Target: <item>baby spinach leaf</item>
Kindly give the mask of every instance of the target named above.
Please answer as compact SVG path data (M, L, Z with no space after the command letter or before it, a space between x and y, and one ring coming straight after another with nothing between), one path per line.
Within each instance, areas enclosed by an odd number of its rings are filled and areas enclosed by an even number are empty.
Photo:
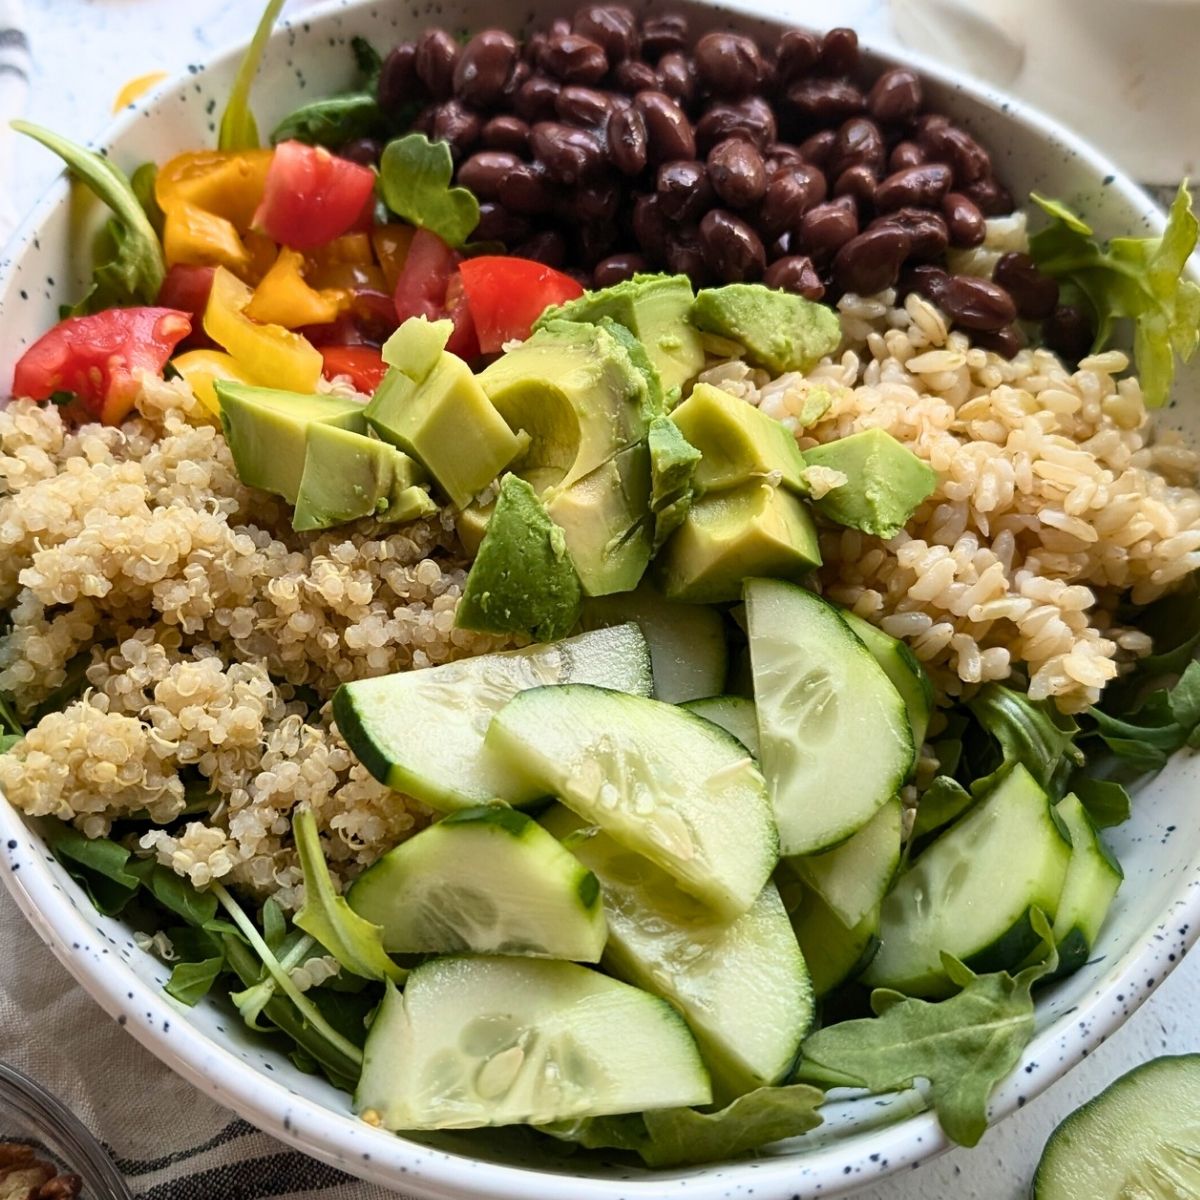
M198 961L183 961L176 963L165 986L165 991L180 1003L192 1007L207 995L225 968L225 959L224 954Z
M1175 357L1188 362L1200 341L1200 285L1182 277L1188 258L1196 247L1200 226L1193 212L1186 182L1180 186L1161 238L1113 238L1104 246L1097 241L1090 226L1060 203L1034 193L1030 196L1052 219L1050 226L1030 237L1030 252L1043 271L1078 289L1093 311L1097 331L1095 349L1102 349L1110 339L1115 321L1126 317L1134 322L1134 357L1147 407L1159 407L1168 401L1175 370Z
M908 1088L918 1079L927 1079L937 1117L948 1136L962 1145L975 1146L987 1127L987 1102L996 1084L1013 1069L1035 1029L1032 985L1057 970L1058 958L1048 920L1036 909L1033 922L1048 950L1045 960L1013 977L1005 971L979 976L949 955L942 955L946 969L961 991L940 1003L914 999L887 989L877 989L870 998L876 1017L853 1020L819 1030L805 1041L796 1078L805 1079L809 1068L824 1082L833 1077L878 1093Z
M296 140L307 144L335 148L355 139L379 136L383 127L383 119L374 95L366 92L357 92L332 97L303 105L284 118L271 133L272 145L287 140Z
M915 820L909 842L914 843L945 827L967 810L975 801L975 797L956 780L946 775L936 777L920 797Z
M238 151L259 148L259 136L256 122L249 105L251 89L274 25L284 4L284 0L269 0L241 63L220 122L217 148L223 151Z
M113 213L97 240L92 283L87 293L70 311L70 315L81 315L112 307L154 303L165 275L165 264L158 236L125 174L105 157L39 126L23 121L13 121L12 127L38 141L63 159L69 171L81 180Z
M1131 799L1128 791L1120 782L1080 775L1072 779L1070 790L1076 794L1093 823L1099 828L1113 827L1124 823L1131 816Z
M363 78L363 89L373 93L377 89L383 65L383 58L368 39L357 35L351 38L351 49L357 67Z
M381 928L358 915L334 889L321 846L315 819L311 810L305 809L296 813L293 823L293 831L305 881L305 902L295 916L295 925L315 938L348 971L368 979L403 981L408 973L394 963L383 948Z
M443 142L432 142L422 133L413 133L392 141L385 147L380 164L380 187L385 204L396 215L416 226L430 230L453 248L462 247L478 223L480 214L478 201L470 191L461 187L452 187L453 162L449 146Z
M104 915L114 916L123 911L139 890L139 877L129 869L130 851L108 838L89 839L69 824L53 819L48 819L40 823L39 828L46 843L67 872L84 890L93 906Z
M1094 724L1094 733L1127 768L1136 772L1156 771L1164 767L1170 755L1187 745L1195 747L1200 743L1200 662L1192 660L1172 687L1159 689L1151 693L1133 710L1116 716L1095 707L1087 711Z
M162 906L191 925L202 927L215 918L218 906L216 897L210 892L200 892L185 878L152 859L139 859L128 863L127 871L138 878L143 885Z

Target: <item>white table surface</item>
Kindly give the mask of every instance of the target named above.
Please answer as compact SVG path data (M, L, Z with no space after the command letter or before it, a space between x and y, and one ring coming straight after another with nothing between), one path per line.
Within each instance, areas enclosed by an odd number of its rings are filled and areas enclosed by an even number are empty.
M27 24L35 63L28 109L30 117L76 139L85 140L100 131L108 119L114 94L127 79L154 70L179 71L192 61L249 34L260 7L255 0L39 0L26 0ZM1194 1010L1200 998L1200 953L1189 957L1119 1032L1074 1071L1023 1110L989 1132L975 1150L956 1150L931 1163L860 1193L862 1200L1015 1200L1025 1194L1037 1158L1050 1131L1069 1112L1128 1069L1159 1054L1200 1051L1200 1029ZM45 152L20 141L14 149L12 176L0 184L19 214L28 209L56 175L55 164ZM837 23L852 25L876 42L894 41L885 0L844 0L836 6ZM829 23L834 8L817 0L775 0L777 8L818 27ZM4 930L0 927L0 963L7 959ZM303 0L293 0L289 12L304 6Z

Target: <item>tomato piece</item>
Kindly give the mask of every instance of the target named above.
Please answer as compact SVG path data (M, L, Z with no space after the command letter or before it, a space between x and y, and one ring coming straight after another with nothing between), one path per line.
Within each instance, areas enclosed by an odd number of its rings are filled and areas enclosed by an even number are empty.
M370 395L377 389L388 369L378 349L364 345L320 347L324 362L323 373L326 379L332 379L339 375L348 375L357 391Z
M160 306L184 312L190 316L193 330L185 340L185 345L197 348L208 348L214 344L204 333L202 326L203 315L211 292L215 267L177 263L169 268L155 302Z
M400 322L415 316L424 316L431 321L448 317L455 323L455 329L446 348L466 360L478 356L479 350L468 301L457 268L460 257L433 233L418 229L412 239L398 277L394 298L396 314Z
M111 426L120 422L132 408L140 387L137 375L144 370L160 374L175 347L192 330L191 318L187 312L163 307L136 307L110 310L64 320L40 338L21 357L14 370L13 394L43 401L62 391L76 394L88 412Z
M548 306L574 299L583 293L583 287L570 276L535 261L516 257L495 255L466 259L459 267L480 347L484 353L498 352L507 341L527 339L533 324Z
M277 145L266 179L263 199L254 216L253 227L278 242L296 249L311 249L329 242L353 228L360 219L373 194L375 175L370 169L337 157L322 147L313 147L292 140Z
M446 313L454 324L454 330L447 343L446 350L468 361L478 356L481 352L468 296L464 286L461 274L455 273L448 282L445 304Z

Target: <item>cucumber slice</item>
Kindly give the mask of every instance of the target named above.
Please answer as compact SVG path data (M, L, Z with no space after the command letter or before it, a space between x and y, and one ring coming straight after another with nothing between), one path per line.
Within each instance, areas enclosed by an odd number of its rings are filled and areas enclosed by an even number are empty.
M894 798L885 804L865 826L835 849L813 856L783 859L781 864L792 870L820 895L843 924L849 927L857 926L869 913L878 909L898 870L901 855L902 807L899 799Z
M879 948L879 908L872 910L853 928L846 926L820 896L797 877L784 870L778 875L778 886L811 977L815 998L821 999L843 983L864 971Z
M727 668L727 650L723 619L716 610L699 605L669 601L648 585L642 584L635 591L584 600L581 623L584 629L596 629L633 621L640 627L649 645L654 681L653 695L658 699L675 704L720 693L724 686Z
M1017 765L961 820L932 843L900 879L883 903L880 932L881 945L864 978L871 987L890 987L912 995L941 996L952 990L939 956L945 950L980 972L1016 968L1036 947L1039 939L1030 922L1030 912L1035 906L1052 918L1062 892L1072 849L1059 828L1046 795L1023 765Z
M807 969L777 889L769 881L748 913L725 922L681 890L666 873L597 830L569 842L572 852L599 877L609 921L609 940L603 962L610 973L672 1002L679 1009L696 1037L720 1095L725 1099L783 1080L789 1072L813 1015L813 997ZM540 818L548 831L564 839L586 827L582 819L557 805Z
M1200 1054L1157 1058L1133 1069L1065 1119L1052 1134L1039 1161L1032 1189L1033 1200L1200 1200Z
M842 617L876 659L898 691L906 707L915 747L918 754L923 743L934 705L934 690L929 676L906 643L889 635L876 626L848 610L841 610Z
M661 866L685 890L730 918L752 906L777 861L777 839L762 775L744 747L719 727L667 703L584 685L533 688L517 696L494 717L485 740L490 749L527 772L544 793L556 794L568 807L628 848Z
M357 879L346 896L352 909L383 929L383 944L390 953L449 953L463 951L599 962L606 940L606 925L597 878L532 819L504 805L459 810L392 849Z
M740 696L722 695L690 701L681 706L723 728L737 739L757 758L760 752L756 708L752 700Z
M356 1111L369 1122L393 1130L454 1129L552 1121L709 1103L711 1086L694 1041L681 1017L665 1001L591 970L569 963L498 957L448 957L426 963L411 973L403 995L389 985L365 1044L363 1069L355 1099Z
M1084 965L1095 943L1106 915L1123 879L1121 868L1105 844L1079 799L1073 794L1067 794L1055 807L1067 828L1071 843L1071 855L1052 930L1061 956L1056 977L1067 975Z
M764 773L768 780L784 855L813 854L838 844L863 826L900 789L914 762L914 745L903 701L883 670L833 606L798 585L775 580L753 579L745 584L746 612Z
M502 799L512 804L527 803L545 794L521 774L519 767L503 762L484 748L484 734L493 715L519 691L547 684L572 682L591 683L648 696L652 685L649 650L635 624L583 634L554 643L456 661L444 665L348 683L336 690L332 714L349 747L377 780L446 812Z

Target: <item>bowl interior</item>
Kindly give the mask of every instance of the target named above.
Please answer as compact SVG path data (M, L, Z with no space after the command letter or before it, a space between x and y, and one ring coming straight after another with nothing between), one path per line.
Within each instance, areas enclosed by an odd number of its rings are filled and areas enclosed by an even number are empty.
M126 927L97 913L13 810L0 802L3 877L43 937L110 1014L123 1016L131 1032L194 1082L257 1124L352 1172L427 1195L557 1196L566 1173L573 1193L594 1196L662 1195L669 1179L699 1197L728 1195L732 1184L750 1184L765 1198L834 1193L942 1149L945 1141L915 1095L830 1105L825 1126L799 1143L781 1145L752 1164L700 1170L649 1173L591 1158L567 1156L521 1135L468 1139L450 1136L418 1143L372 1130L350 1117L347 1097L246 1034L234 1011L212 1001L184 1010L161 992L168 968L134 946ZM1200 916L1200 831L1192 803L1200 772L1191 758L1179 758L1138 795L1133 819L1111 836L1127 875L1092 963L1041 997L1038 1034L1019 1068L994 1097L993 1116L1008 1113L1067 1069L1131 1012L1189 944ZM1062 131L1002 97L993 97L924 64L932 103L952 113L991 148L999 173L1020 197L1033 188L1075 205L1105 234L1143 234L1161 223L1149 200L1110 166ZM445 0L432 8L398 3L344 3L284 26L272 39L253 102L263 130L300 103L354 83L350 37L365 36L382 49L434 22L456 31L547 20L562 10L553 0L497 7L482 0ZM0 259L0 396L7 394L16 357L57 319L58 305L79 295L88 274L79 238L96 217L95 204L59 181ZM237 62L229 53L163 86L120 118L102 144L126 170L189 148L214 145L216 126ZM771 44L782 27L753 15L680 2L698 28L734 25ZM1200 358L1179 379L1174 406L1162 418L1200 437Z

